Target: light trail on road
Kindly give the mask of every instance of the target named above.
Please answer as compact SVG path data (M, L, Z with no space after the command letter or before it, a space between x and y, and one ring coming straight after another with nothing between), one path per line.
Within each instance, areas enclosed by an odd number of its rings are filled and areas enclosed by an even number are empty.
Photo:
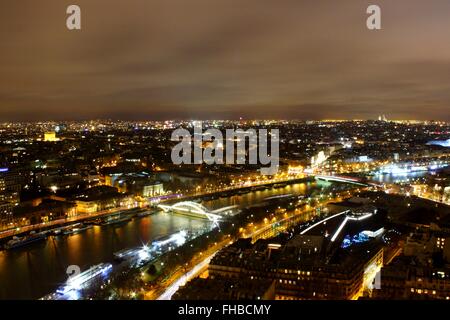
M208 266L212 258L218 251L218 250L203 260L183 275L166 289L164 293L157 298L157 300L171 300L171 298L176 291L182 286L183 286L190 280L202 272L203 269Z

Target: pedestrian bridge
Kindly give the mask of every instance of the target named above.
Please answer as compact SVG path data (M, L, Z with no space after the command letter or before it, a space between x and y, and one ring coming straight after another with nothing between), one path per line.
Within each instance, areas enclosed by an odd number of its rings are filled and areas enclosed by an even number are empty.
M170 205L165 205L161 204L157 206L165 212L173 212L192 216L205 219L216 222L217 221L223 220L223 218L234 215L237 211L237 206L229 206L214 210L210 210L203 205L199 203L191 201L185 201Z

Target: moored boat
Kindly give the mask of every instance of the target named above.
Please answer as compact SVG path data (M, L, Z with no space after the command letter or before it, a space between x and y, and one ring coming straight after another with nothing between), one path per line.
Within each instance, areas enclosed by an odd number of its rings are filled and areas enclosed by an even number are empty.
M36 234L34 233L30 233L32 234L22 237L14 237L12 240L8 241L4 247L8 250L19 248L37 242L41 241L46 239L46 235L44 233L40 233Z

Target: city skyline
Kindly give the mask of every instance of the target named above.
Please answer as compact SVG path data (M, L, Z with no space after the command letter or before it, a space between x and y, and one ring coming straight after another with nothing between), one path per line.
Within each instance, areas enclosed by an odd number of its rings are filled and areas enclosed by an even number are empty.
M319 118L315 119L311 118L272 118L266 117L248 118L244 117L230 118L197 118L193 117L189 118L183 118L181 117L156 119L149 116L146 116L142 118L135 118L123 119L115 117L104 116L106 117L82 118L78 119L74 118L61 119L48 117L49 118L30 120L5 120L0 122L0 124L17 123L56 123L74 122L78 123L89 122L122 122L145 123L149 122L160 123L166 122L183 123L199 121L212 122L232 122L236 123L255 122L260 122L265 123L276 122L280 123L287 122L309 122L313 123L328 122L365 122L376 121L390 123L440 123L445 124L450 122L450 120L434 119L430 118L418 119L412 117L408 118L401 118L393 119L387 118L385 114L366 119L362 118Z
M204 121L205 126L229 134L229 128L255 129L282 127L278 146L269 152L277 164L276 174L262 175L265 164L251 161L256 149L239 147L239 135L216 147L219 153L239 155L240 162L210 163L204 160L193 165L189 158L178 165L172 156L180 141L173 139L173 130L181 126L194 131L194 151L208 155L212 146L207 140L211 132L203 131L200 144L196 121L138 122L108 121L17 123L1 123L0 162L0 299L35 299L54 300L97 299L194 300L208 298L279 300L297 298L320 299L385 299L391 296L402 299L450 299L449 292L433 287L438 280L448 283L450 254L450 193L449 180L450 150L448 146L450 123L436 122L391 122L387 116L379 115L380 120L359 122L319 121ZM433 269L439 277L428 276L425 290L421 279L409 286L399 277L393 291L385 285L384 272L394 273L409 265L411 258L422 264L409 268L411 274L429 265L430 258L434 258ZM323 267L323 273L309 266L309 261ZM262 278L254 279L255 269L264 270ZM229 279L223 268L234 267ZM381 270L381 288L376 274ZM374 278L376 287L373 293L371 282ZM336 280L341 284L330 287Z
M25 1L9 4L0 10L0 33L2 37L2 50L0 86L0 119L5 121L28 120L80 120L98 118L133 120L142 118L159 120L172 119L236 119L242 118L305 119L375 119L380 114L388 114L389 118L396 119L440 120L448 121L450 49L445 32L450 26L446 14L450 6L447 1L433 1L433 5L417 1L375 1L382 11L382 30L368 30L366 25L368 1L347 1L343 3L288 1L274 3L249 1L244 4L231 1L195 1L187 5L181 1L168 5L158 0L144 4L138 1L114 4L104 1L91 2L80 0L78 4L82 11L82 30L68 31L65 25L67 3L49 1L41 2Z

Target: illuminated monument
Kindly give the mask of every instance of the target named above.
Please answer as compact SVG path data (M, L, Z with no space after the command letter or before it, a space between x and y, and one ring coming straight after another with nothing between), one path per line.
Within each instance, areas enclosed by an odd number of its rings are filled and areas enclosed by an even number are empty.
M58 141L60 140L56 137L56 133L53 131L49 132L45 132L44 135L44 141L49 142L53 142Z

